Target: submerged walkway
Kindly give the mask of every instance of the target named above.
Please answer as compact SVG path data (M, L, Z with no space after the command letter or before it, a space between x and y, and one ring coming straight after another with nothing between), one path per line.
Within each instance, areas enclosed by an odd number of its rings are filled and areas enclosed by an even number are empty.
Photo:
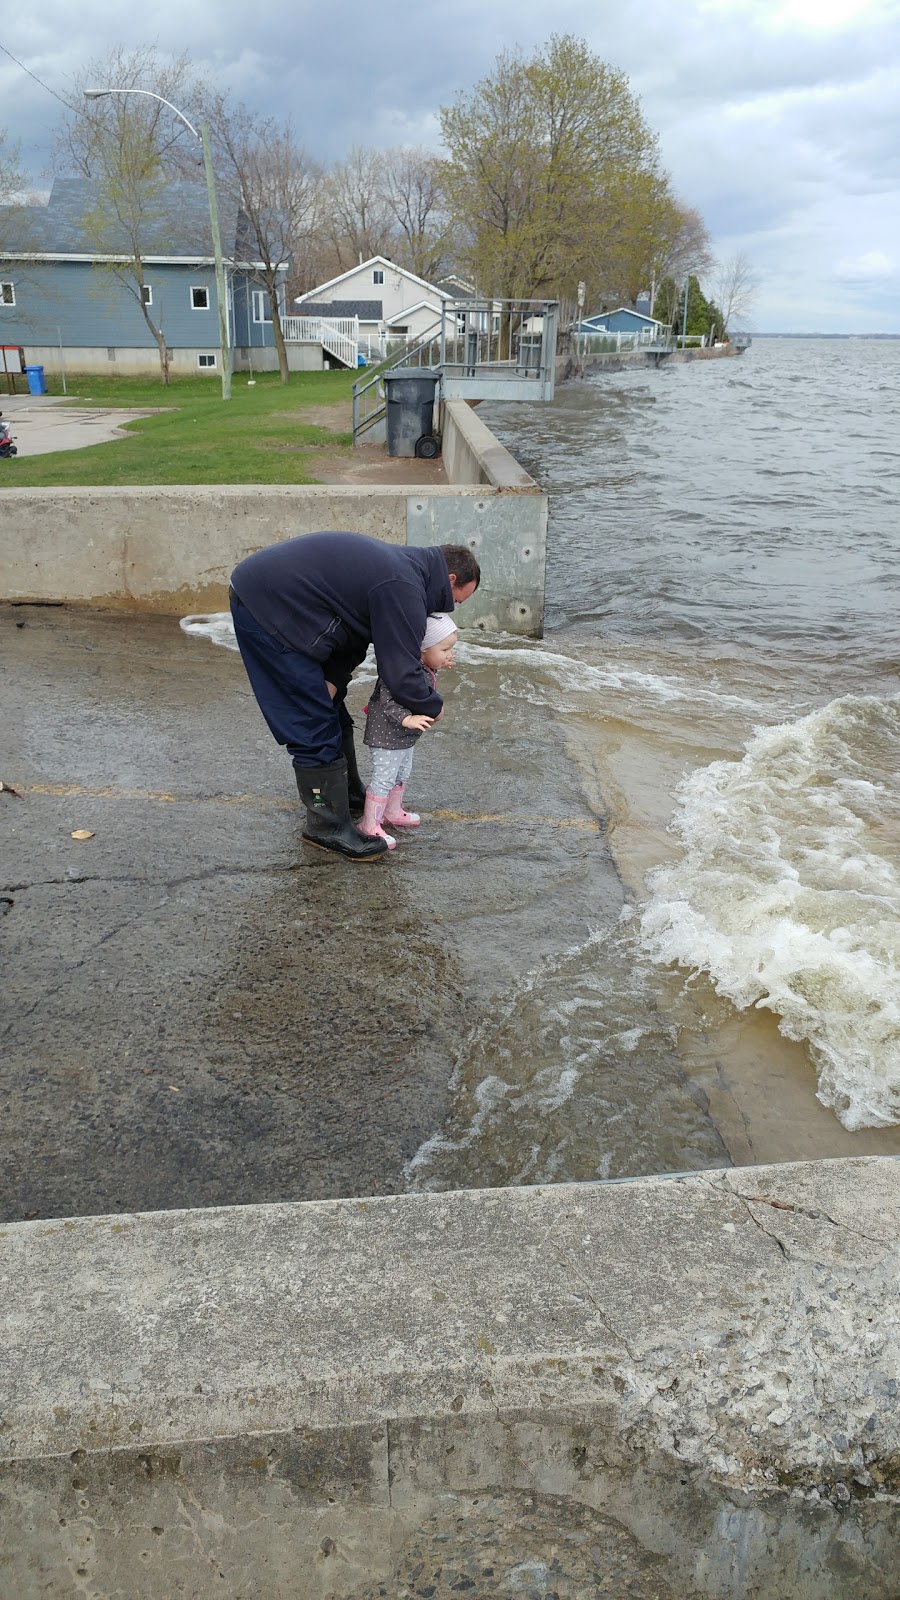
M0 611L4 658L0 713L8 735L0 777L22 796L0 793L6 842L0 890L6 965L2 1092L8 1110L0 1143L0 1219L379 1193L403 1188L402 1165L442 1124L453 1062L468 1034L489 1022L531 970L617 918L623 895L600 828L555 737L543 737L543 768L523 759L528 726L499 723L498 706L475 704L458 676L443 729L418 751L412 801L425 814L419 835L403 840L391 861L355 867L303 845L289 762L266 734L236 654L182 634L175 619L92 613L59 607L3 606ZM362 683L353 692L356 713L366 698Z

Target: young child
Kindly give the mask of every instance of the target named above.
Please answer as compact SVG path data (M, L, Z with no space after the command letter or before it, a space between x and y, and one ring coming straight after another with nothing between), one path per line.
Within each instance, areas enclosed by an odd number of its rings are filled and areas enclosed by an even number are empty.
M358 830L366 836L384 838L392 850L397 841L383 830L382 822L401 827L417 827L421 817L404 809L402 796L412 768L414 748L421 734L432 727L435 719L412 713L395 701L379 676L369 698L364 742L371 748L373 767L371 785L367 788L364 814ZM421 648L422 661L434 684L436 672L453 664L453 651L459 634L452 619L447 614L430 614Z

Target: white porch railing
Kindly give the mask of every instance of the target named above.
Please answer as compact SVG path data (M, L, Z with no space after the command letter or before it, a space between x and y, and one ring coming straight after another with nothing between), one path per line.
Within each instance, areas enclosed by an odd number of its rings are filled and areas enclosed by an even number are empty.
M593 354L671 344L671 330L663 325L653 328L643 328L639 330L610 332L599 328L595 329L583 328L574 332L573 337L579 351L586 354Z
M282 328L286 342L308 341L320 343L325 350L348 367L356 369L358 365L359 343L359 321L358 317L338 318L291 316L282 317Z

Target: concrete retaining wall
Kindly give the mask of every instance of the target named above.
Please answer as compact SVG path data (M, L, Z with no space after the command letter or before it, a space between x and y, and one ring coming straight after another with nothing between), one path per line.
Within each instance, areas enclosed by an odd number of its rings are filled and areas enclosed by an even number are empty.
M535 482L481 420L474 409L466 401L452 400L444 403L442 425L443 430L442 453L448 479L454 485L486 485L532 493L537 489Z
M656 352L645 349L626 349L616 352L604 352L579 358L575 353L568 353L557 360L556 381L561 382L574 378L593 376L603 372L612 372L636 368L645 369L667 365L678 365L697 361L739 358L744 352L744 347L732 344L725 346L676 348L666 352Z
M900 1557L897 1262L900 1163L860 1160L707 1173L667 1180L32 1222L0 1228L3 1549L0 1592L10 1596L229 1596L231 1600L375 1600L375 1596L625 1596L730 1600L892 1600Z
M484 574L480 590L466 606L465 625L540 637L543 630L547 497L465 405L449 405L445 436L451 444L460 473L494 472L501 481L453 486L268 486L6 489L0 499L0 598L15 601L57 601L177 615L225 609L229 573L244 555L279 540L319 530L350 529L396 544L462 543L476 550Z

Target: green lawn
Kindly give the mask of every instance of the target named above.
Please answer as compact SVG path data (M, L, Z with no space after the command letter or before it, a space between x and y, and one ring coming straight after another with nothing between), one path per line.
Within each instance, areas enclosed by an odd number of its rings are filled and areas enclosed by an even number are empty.
M127 424L126 438L86 448L2 462L4 487L188 484L315 483L315 454L306 455L304 447L321 444L350 445L353 437L303 420L305 408L350 401L355 372L293 373L289 385L283 385L276 374L261 374L251 386L246 374L235 374L231 400L223 403L219 378L176 378L165 388L159 381L73 374L66 378L71 405L134 408L163 406L171 409ZM48 381L48 392L61 394L59 378Z

